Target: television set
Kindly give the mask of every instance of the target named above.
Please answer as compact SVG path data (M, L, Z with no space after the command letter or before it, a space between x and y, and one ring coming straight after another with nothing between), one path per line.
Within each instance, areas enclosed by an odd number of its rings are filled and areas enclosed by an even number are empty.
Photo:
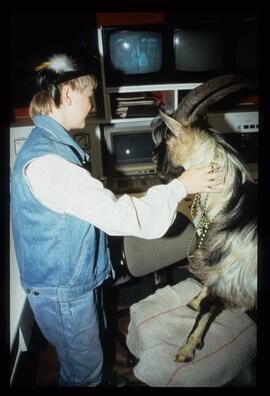
M156 166L153 162L152 157L154 148L154 144L152 138L152 133L151 126L141 122L134 123L127 123L104 125L103 136L104 134L105 149L104 158L106 158L106 163L104 167L108 176L115 177L139 175L148 175L156 173Z
M170 69L169 64L170 54L168 29L162 25L134 26L102 27L102 39L105 75L106 84L108 87L134 85L167 83Z
M223 25L214 27L206 26L202 27L182 26L173 28L172 45L173 69L171 74L174 82L202 82L215 76L229 72L232 67L233 51L231 47L229 38Z

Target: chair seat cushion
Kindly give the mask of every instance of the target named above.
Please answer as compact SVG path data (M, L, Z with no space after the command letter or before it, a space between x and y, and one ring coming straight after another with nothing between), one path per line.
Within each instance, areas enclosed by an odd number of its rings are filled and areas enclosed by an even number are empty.
M256 355L256 325L245 313L235 310L227 310L218 315L210 327L204 339L204 346L201 350L197 350L193 361L186 363L175 362L175 356L181 344L185 341L195 322L197 313L185 305L200 292L202 285L191 277L173 286L167 286L158 290L152 295L139 302L132 305L130 311L130 320L127 338L127 344L130 350L139 360L134 369L135 376L141 381L152 387L219 387L229 382L239 373L241 369L249 364Z

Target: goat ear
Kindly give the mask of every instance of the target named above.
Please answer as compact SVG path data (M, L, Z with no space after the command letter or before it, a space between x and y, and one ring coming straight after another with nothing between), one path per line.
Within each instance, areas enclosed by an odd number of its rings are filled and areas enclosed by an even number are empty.
M182 136L185 132L185 129L183 125L179 122L173 118L169 116L161 111L159 111L160 115L162 119L173 134L176 138L180 138L181 140L181 134Z

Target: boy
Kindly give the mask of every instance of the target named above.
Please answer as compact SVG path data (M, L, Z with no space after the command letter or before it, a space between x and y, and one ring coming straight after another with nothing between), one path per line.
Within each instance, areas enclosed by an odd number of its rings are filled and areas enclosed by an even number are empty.
M36 320L44 336L56 349L60 364L59 384L63 386L97 386L101 381L103 357L99 334L98 309L101 305L100 291L103 281L114 274L109 257L105 233L112 235L131 235L148 239L161 237L167 230L175 218L178 203L189 193L213 191L209 188L221 183L218 172L214 181L210 181L209 167L195 168L186 171L178 178L167 184L153 187L140 199L125 195L118 199L83 167L89 158L69 134L70 129L84 128L87 115L92 108L91 100L96 84L96 80L87 69L65 54L55 55L36 67L37 77L37 92L33 97L30 107L30 113L35 126L16 159L11 180L11 212L15 248L20 272L22 286L25 290Z

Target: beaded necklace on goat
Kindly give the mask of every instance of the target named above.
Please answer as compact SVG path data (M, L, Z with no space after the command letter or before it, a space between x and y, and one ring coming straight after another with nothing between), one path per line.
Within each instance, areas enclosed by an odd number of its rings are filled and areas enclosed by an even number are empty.
M202 248L203 243L208 230L211 224L216 217L224 208L224 207L218 212L216 214L211 221L209 220L207 216L206 209L208 198L208 192L206 195L205 201L202 207L201 202L201 195L202 194L198 193L194 196L191 207L191 216L193 220L195 219L197 212L200 207L201 211L201 216L196 226L194 223L194 225L195 229L187 249L187 257L189 261L190 262L191 262L190 253L190 249L193 241L196 235L199 235L199 240L197 244L197 248ZM214 166L211 162L211 169L210 173L214 174L215 170Z

